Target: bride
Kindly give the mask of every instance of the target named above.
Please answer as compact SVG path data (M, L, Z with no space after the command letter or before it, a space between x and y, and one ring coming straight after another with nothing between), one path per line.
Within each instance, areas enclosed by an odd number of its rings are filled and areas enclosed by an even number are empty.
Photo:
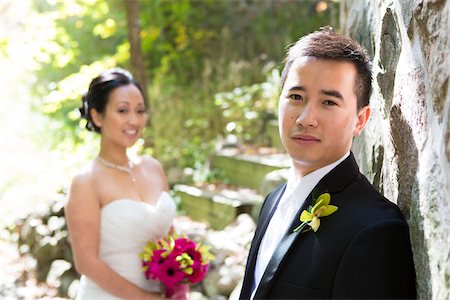
M127 155L127 148L132 146L140 137L147 120L147 106L140 86L127 71L120 69L110 69L92 80L80 110L87 123L87 129L101 134L101 144L98 156L87 169L74 177L71 185L65 210L76 269L82 275L76 299L162 299L159 282L145 279L139 255L144 245L150 240L157 240L166 235L171 228L176 212L175 204L167 192L168 186L164 172L159 162L152 157L142 157L132 162ZM185 291L180 290L173 298L186 298Z

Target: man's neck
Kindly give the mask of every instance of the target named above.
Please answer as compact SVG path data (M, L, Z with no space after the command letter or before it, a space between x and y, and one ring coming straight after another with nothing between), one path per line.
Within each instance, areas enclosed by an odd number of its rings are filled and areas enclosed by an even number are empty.
M331 163L314 169L308 169L303 166L299 165L294 161L292 161L292 170L295 181L298 181L307 176L312 174L313 173L325 171L327 173L330 171L349 156L351 151L347 151L342 157Z

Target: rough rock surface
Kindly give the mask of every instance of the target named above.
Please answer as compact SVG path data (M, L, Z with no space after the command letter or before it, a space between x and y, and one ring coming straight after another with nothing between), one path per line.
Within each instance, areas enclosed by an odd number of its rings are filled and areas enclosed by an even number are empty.
M363 135L355 140L353 151L356 155L362 170L385 196L399 205L410 225L410 231L417 276L418 295L420 299L450 299L450 200L450 129L449 125L450 109L449 81L450 67L450 20L450 1L440 0L346 0L341 3L340 17L342 32L354 38L364 45L373 59L374 71L374 91L371 99L372 117Z

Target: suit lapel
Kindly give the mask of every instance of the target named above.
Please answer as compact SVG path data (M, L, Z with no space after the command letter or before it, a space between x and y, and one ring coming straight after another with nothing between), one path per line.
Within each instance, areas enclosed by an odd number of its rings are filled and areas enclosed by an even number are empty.
M292 231L301 224L299 219L301 212L311 204L316 191L320 193L326 192L330 192L331 194L340 192L351 182L353 178L359 174L358 167L352 153L350 153L349 157L346 159L323 178L322 179L308 196L304 203L297 213L289 229L283 237L271 258L255 294L255 299L266 299L268 294L284 258L294 242L303 235L301 233ZM258 248L261 241L262 235L260 233ZM265 223L265 228L268 226ZM254 263L253 265L252 270L254 269ZM257 252L253 254L256 256Z
M302 206L295 216L293 221L291 225L286 233L281 240L279 246L275 250L268 264L255 294L254 299L265 299L267 293L272 285L274 276L275 276L283 259L293 243L300 236L299 232L293 232L293 229L300 225L300 219L299 221L300 212L307 208L311 203L311 193L307 199Z
M256 261L257 256L261 242L270 220L272 217L278 205L279 201L285 190L287 184L284 184L272 193L268 195L265 205L262 210L259 218L261 223L258 224L249 254L247 263L246 272L244 277L243 288L242 287L243 294L243 298L249 298L252 291L253 286L254 282L254 272ZM246 292L249 295L244 295Z

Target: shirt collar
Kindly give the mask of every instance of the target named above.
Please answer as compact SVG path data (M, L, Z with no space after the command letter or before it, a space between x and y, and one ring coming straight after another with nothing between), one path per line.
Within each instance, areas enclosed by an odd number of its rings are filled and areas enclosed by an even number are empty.
M301 188L303 192L307 192L306 197L326 174L327 174L350 155L350 150L346 154L336 161L330 164L316 170L300 178L297 178L293 167L291 166L288 177L286 188L283 196L279 205L283 207L290 204L287 204L294 200L289 200L292 194L297 194Z

